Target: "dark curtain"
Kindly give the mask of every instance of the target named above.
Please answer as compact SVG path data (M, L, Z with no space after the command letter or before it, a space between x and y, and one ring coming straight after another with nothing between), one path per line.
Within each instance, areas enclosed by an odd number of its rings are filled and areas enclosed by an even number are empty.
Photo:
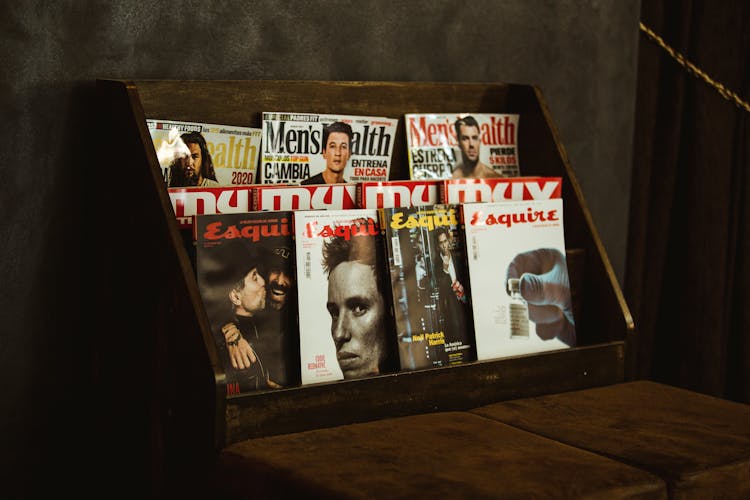
M750 402L750 231L749 112L722 97L711 85L689 73L653 41L641 32L638 73L636 122L627 269L624 289L637 326L636 376L738 401ZM720 1L642 1L641 21L710 77L747 100L750 96L750 2L743 0Z

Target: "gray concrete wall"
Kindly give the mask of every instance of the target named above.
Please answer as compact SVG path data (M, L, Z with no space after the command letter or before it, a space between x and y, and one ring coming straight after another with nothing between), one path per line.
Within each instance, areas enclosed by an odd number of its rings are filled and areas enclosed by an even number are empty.
M640 1L636 0L478 0L462 2L438 0L304 1L188 1L122 0L118 2L88 1L65 2L5 1L0 19L2 131L0 199L3 221L0 225L0 367L0 450L20 450L20 467L30 460L29 442L41 450L60 436L47 425L51 415L67 408L80 382L90 375L87 354L96 335L106 335L106 324L89 330L85 317L86 295L97 291L78 289L80 276L92 272L80 258L79 246L89 232L116 229L88 227L84 213L111 207L82 207L83 179L106 167L106 159L88 157L93 135L93 82L96 77L199 79L285 79L443 81L491 81L539 84L543 92L619 278L624 276ZM63 422L78 425L88 421L69 412Z

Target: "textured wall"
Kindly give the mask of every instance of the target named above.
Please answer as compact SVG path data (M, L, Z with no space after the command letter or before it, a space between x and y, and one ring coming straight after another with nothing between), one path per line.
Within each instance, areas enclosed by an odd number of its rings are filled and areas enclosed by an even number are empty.
M107 168L106 159L90 157L94 123L93 84L95 77L205 79L297 79L433 81L495 81L539 84L544 94L618 276L624 271L640 1L636 0L477 0L465 3L439 0L389 1L247 1L243 2L123 0L119 2L6 2L0 17L2 131L0 201L3 217L0 227L0 367L0 446L2 462L10 461L19 466L17 479L34 471L29 467L52 443L67 444L69 435L56 433L61 427L86 425L90 414L70 404L84 400L86 386L77 385L91 373L87 356L92 340L106 333L106 325L85 324L86 295L97 292L77 286L88 270L79 250L97 231L117 229L88 227L85 212L113 208L82 206L81 197L100 169ZM132 304L122 304L123 314L140 304L135 296ZM47 425L52 418L63 423L60 428Z

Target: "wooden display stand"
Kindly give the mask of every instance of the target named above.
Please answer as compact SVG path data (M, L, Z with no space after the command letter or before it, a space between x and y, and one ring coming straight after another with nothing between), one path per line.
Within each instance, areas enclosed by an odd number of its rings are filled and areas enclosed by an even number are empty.
M467 409L505 400L614 384L629 379L626 352L635 335L633 321L540 91L533 86L512 84L285 81L127 81L98 79L100 163L96 173L102 180L95 195L100 251L101 288L97 291L97 310L107 321L108 334L100 336L101 382L110 395L107 410L113 417L147 426L147 440L134 445L149 457L153 477L169 477L205 467L220 449L244 439L429 412ZM568 350L434 369L384 375L372 378L226 397L225 378L190 264L146 126L146 117L260 127L262 111L286 111L372 115L400 118L390 178L408 179L403 114L450 111L519 113L519 158L523 175L562 176L566 236L579 346Z

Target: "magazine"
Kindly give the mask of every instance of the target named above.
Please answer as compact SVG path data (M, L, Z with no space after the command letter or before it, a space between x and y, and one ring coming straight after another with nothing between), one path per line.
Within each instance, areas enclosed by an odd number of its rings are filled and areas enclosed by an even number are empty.
M297 305L294 264L294 248L291 212L252 212L206 215L196 216L196 267L198 287L227 377L227 391L229 395L265 389L274 389L299 385L299 341L297 323ZM238 359L247 365L239 367Z
M448 179L441 181L439 188L439 196L442 203L496 202L515 200L516 201L538 199L561 198L562 177L515 177L513 178L458 179Z
M412 114L405 114L406 142L411 179L485 178L490 177L507 177L520 175L517 143L519 119L519 115L513 114L462 113L458 114Z
M343 184L317 185L260 185L254 186L253 197L253 210L303 210L326 209L345 209L356 208L356 184L350 183Z
M474 309L477 357L482 360L567 348L576 345L576 336L567 268L563 226L563 199L557 199L491 203L467 203L463 205L466 243Z
M437 204L439 195L437 180L399 180L395 181L371 182L358 182L356 189L357 205L361 208L382 208L405 207Z
M147 119L147 124L162 170L165 182L168 187L210 187L255 184L261 141L261 129L257 128L172 120Z
M471 295L458 205L432 205L407 208L387 208L379 210L383 241L386 251L401 370L411 370L460 364L475 360Z
M385 289L382 250L378 239L380 235L376 210L371 209L295 211L294 218L299 304L301 379L303 385L337 380L362 378L394 370L397 366L393 344L392 325L386 300L382 294Z
M355 183L365 181L388 181L398 119L382 117L298 113L264 112L262 119L262 154L259 184L318 184Z

